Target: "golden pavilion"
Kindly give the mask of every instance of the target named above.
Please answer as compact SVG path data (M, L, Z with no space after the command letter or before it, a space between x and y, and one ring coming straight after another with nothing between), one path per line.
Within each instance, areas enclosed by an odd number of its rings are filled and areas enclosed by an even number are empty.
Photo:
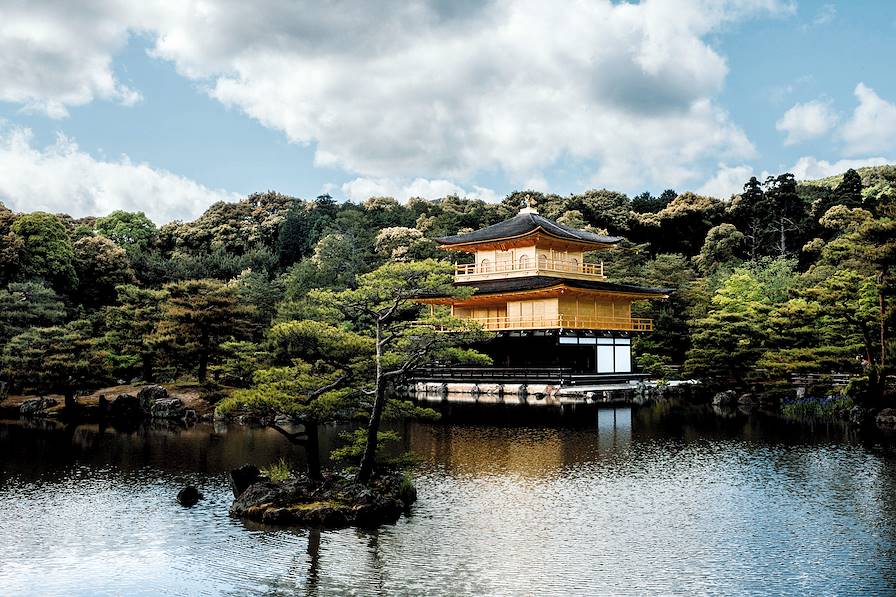
M530 204L512 218L477 231L436 239L443 250L469 253L473 255L472 263L456 264L455 285L475 287L470 298L432 297L421 299L423 303L450 305L452 316L475 321L495 336L479 349L493 357L496 367L566 367L577 373L598 374L624 374L632 372L631 341L633 333L652 331L653 320L632 317L632 302L667 298L668 290L607 282L602 261L585 257L612 249L623 239L570 228L544 217Z

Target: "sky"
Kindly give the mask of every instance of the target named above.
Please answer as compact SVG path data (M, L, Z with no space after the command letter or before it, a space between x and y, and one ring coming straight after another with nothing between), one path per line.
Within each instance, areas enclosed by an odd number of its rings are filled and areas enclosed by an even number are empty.
M269 190L308 199L327 192L338 200L362 201L370 196L437 198L451 193L495 202L517 188L567 194L601 187L633 194L670 188L728 198L750 177L791 171L800 179L820 178L852 167L896 162L896 84L891 57L896 56L896 1L814 2L795 0L502 1L436 0L381 2L222 1L0 0L0 202L17 211L65 212L74 216L103 215L117 209L143 211L158 223L196 218L211 203Z

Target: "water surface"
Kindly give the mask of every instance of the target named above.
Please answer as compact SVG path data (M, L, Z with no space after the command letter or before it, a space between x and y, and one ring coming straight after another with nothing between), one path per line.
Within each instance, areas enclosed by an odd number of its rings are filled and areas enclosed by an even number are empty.
M244 462L268 463L283 457L301 466L304 454L272 430L200 425L187 430L142 429L127 434L89 424L73 427L0 422L0 593L5 595L314 594L551 594L886 595L896 593L896 455L884 444L859 439L837 425L799 426L764 416L720 415L710 410L661 405L637 410L609 410L574 427L438 425L408 424L402 428L405 446L421 458L417 476L419 499L410 516L376 530L282 530L247 524L226 516L231 499L225 471ZM197 484L206 498L188 510L173 499L185 483ZM337 430L329 429L321 440L332 446Z

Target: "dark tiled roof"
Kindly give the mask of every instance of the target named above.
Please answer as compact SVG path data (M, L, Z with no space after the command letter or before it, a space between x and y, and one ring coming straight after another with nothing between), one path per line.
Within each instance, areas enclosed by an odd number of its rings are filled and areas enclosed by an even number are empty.
M605 244L615 244L623 239L620 237L599 235L565 226L543 217L536 213L520 213L514 217L504 221L470 233L437 238L436 241L444 245L453 245L488 241L521 236L535 231L539 228L543 229L547 234L566 240Z
M481 295L543 289L562 284L574 288L646 294L661 296L669 294L671 289L641 287L632 285L612 283L608 282L544 276L529 276L509 279L456 282L457 286L476 287L474 295Z

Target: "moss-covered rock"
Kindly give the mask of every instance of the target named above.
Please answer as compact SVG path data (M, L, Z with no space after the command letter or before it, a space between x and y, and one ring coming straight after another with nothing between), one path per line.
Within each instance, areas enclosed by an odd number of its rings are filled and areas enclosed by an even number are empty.
M316 481L304 476L293 477L281 482L275 482L265 479L252 484L236 498L230 510L230 515L268 524L295 526L311 526L331 528L350 526L370 527L395 522L400 516L416 499L416 491L407 478L399 473L385 472L377 475L366 485L358 483L347 473L327 473L322 480Z

